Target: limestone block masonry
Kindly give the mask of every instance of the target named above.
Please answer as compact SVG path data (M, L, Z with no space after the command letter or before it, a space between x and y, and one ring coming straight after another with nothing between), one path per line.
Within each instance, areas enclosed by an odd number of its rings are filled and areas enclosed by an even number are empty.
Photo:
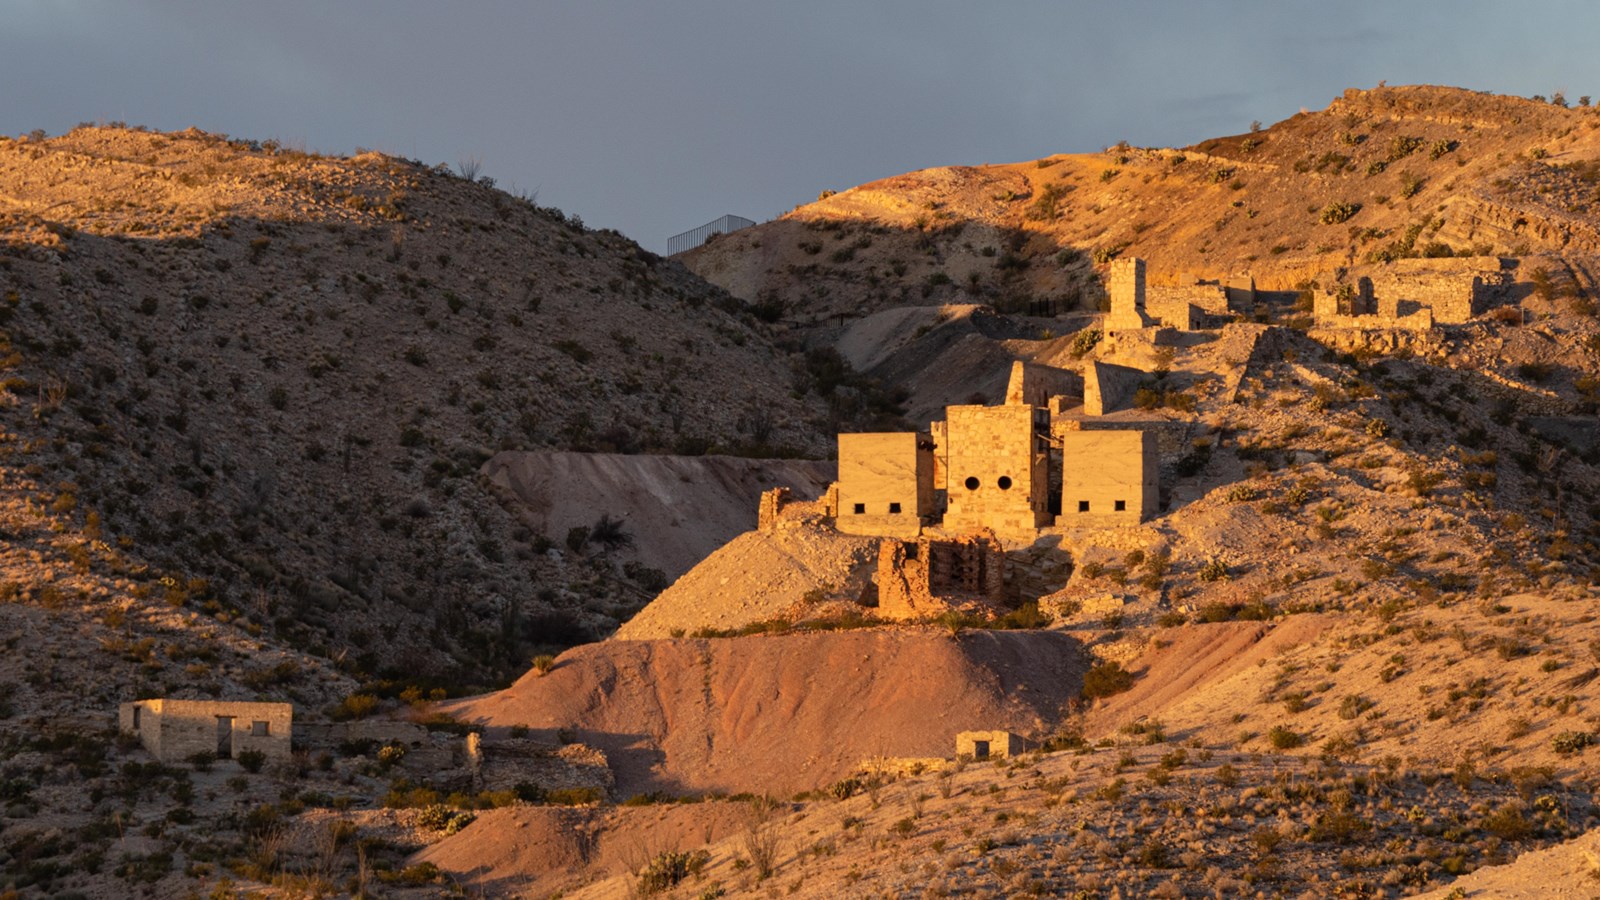
M291 756L293 705L288 703L149 699L122 704L119 708L119 725L123 731L136 735L147 750L164 763L178 763L202 753L210 753L221 759L236 758L239 753L252 750L262 752L268 760L288 760Z
M1055 523L1060 527L1113 527L1121 525L1134 525L1157 512L1159 502L1158 461L1154 435L1144 430L1078 430L1063 432L1063 471L1061 512Z
M839 434L839 489L836 528L848 533L902 535L914 537L919 533L924 517L934 514L934 445L930 434L913 432Z
M944 518L945 529L958 532L990 528L1001 534L1031 532L1048 523L1048 440L1039 432L1048 430L1047 410L1024 405L993 406L954 406L946 408L946 447L941 448L948 472L947 509Z
M1009 758L1026 752L1025 741L1018 735L1005 731L972 731L959 733L956 737L956 753L957 757L966 756L975 760Z

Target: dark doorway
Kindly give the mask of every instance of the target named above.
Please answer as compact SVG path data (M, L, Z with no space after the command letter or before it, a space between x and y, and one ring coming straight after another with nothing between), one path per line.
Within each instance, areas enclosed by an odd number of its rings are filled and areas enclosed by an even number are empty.
M990 752L990 741L974 741L974 750L973 754L974 758L980 760L989 758Z
M232 752L233 716L217 716L217 745L216 756L220 759L231 759Z

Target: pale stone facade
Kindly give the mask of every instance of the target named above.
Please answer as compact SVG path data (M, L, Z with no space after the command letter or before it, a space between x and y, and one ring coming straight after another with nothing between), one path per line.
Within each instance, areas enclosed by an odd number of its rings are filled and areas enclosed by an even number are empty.
M1018 735L1005 731L972 731L958 733L956 737L956 755L968 757L974 760L1009 758L1026 752L1025 741Z
M1138 258L1124 258L1111 261L1108 282L1108 292L1110 303L1110 312L1105 322L1105 329L1109 332L1141 330L1154 324L1147 314L1145 287L1145 261Z
M924 518L934 514L934 442L927 433L903 432L839 434L839 462L837 528L848 533L918 535Z
M239 753L250 750L262 752L270 761L290 759L293 706L288 703L149 699L122 704L119 709L120 730L136 735L151 754L166 764L180 762L200 754L210 753L221 759L237 757Z
M946 408L946 443L939 448L947 470L947 505L943 525L948 529L960 531L990 528L1003 534L1032 531L1048 523L1048 412L1026 405L993 406L954 406Z
M1158 464L1155 436L1144 430L1069 430L1062 434L1062 455L1063 471L1061 512L1055 523L1060 527L1111 527L1137 524L1157 512L1159 500Z

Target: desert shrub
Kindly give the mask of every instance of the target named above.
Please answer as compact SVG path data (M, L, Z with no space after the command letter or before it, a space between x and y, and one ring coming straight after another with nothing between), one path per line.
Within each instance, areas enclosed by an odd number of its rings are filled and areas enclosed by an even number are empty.
M1554 752L1564 756L1574 755L1579 753L1596 742L1593 734L1588 732L1566 731L1557 734L1552 737L1551 745Z
M1107 697L1129 690L1133 683L1133 675L1116 662L1103 662L1091 667L1084 675L1082 691L1083 697L1090 700Z
M1324 207L1319 216L1319 221L1323 224L1340 224L1350 219L1361 209L1361 205L1357 203L1341 202L1333 202Z
M1070 346L1070 351L1074 357L1082 357L1095 347L1103 339L1103 331L1096 329L1085 329L1074 336Z
M1268 741L1274 749L1281 750L1294 749L1305 745L1305 736L1282 725L1272 727L1268 734Z
M341 700L330 713L330 717L337 721L345 721L367 717L377 710L380 701L375 695L364 693L353 693Z
M1507 803L1502 805L1482 820L1482 827L1490 833L1504 840L1518 840L1528 838L1535 829L1523 813L1520 803Z
M1374 702L1360 695L1347 695L1341 700L1338 710L1338 714L1341 719L1352 720L1358 717L1368 710L1375 706Z
M1226 579L1230 577L1227 565L1218 558L1213 557L1206 562L1198 572L1198 576L1202 581L1213 582Z
M533 658L531 662L532 668L542 676L552 669L555 663L555 659L554 655L548 654L541 654Z
M244 769L252 774L260 771L264 764L266 757L265 753L259 750L249 749L237 753L237 760Z
M1031 600L1024 603L1017 609L1010 612L1000 619L997 624L1001 629L1034 629L1046 627L1051 623L1052 618L1049 613L1041 610L1036 600Z
M638 889L639 893L646 896L670 890L687 878L700 872L709 861L709 854L702 850L685 852L665 851L651 859L639 876Z

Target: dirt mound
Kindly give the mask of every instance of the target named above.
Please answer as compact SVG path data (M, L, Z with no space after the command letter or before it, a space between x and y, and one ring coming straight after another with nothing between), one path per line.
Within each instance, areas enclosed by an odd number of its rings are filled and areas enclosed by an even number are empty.
M456 880L466 881L492 896L549 896L576 885L640 870L648 860L665 851L684 851L725 838L738 828L745 810L743 804L712 802L683 805L596 808L518 807L484 811L470 827L416 854L409 864L432 863Z
M826 598L858 598L868 585L876 566L878 539L807 528L787 528L768 533L748 531L722 546L679 579L617 631L615 638L637 640L680 636L704 629L728 630L779 617L814 590Z
M672 456L526 451L509 451L496 454L481 471L511 504L512 511L526 525L560 547L570 528L593 525L601 514L620 521L631 538L631 556L675 579L741 532L756 526L759 493L772 487L789 486L799 500L819 496L836 474L835 463L798 460L764 460L722 456Z
M699 640L611 641L570 649L545 676L532 672L504 691L451 704L446 709L459 718L496 727L523 725L547 736L569 728L581 742L604 749L616 771L619 794L658 791L677 793L753 791L784 795L828 784L851 773L864 760L877 756L949 756L958 731L1003 728L1034 735L1051 729L1068 701L1079 694L1083 661L1076 639L1052 632L974 632L958 636L932 629L872 630Z

